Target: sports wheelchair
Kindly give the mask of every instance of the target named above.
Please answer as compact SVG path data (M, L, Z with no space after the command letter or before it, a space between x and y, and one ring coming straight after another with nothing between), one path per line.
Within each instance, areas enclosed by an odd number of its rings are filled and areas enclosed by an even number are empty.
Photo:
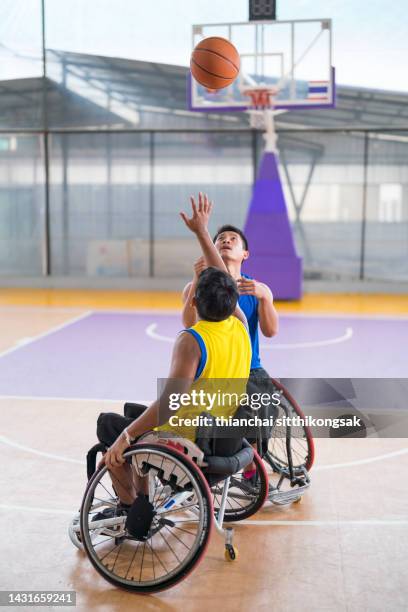
M198 440L198 446L187 440L161 438L155 433L146 434L128 449L124 455L127 463L135 474L148 479L148 495L139 495L129 510L123 511L105 466L95 472L97 453L107 450L102 443L91 448L87 456L88 483L79 513L74 517L69 527L70 540L80 549L84 549L94 567L103 577L116 586L139 593L151 593L169 588L187 576L201 560L207 547L213 525L225 539L225 558L232 561L237 557L237 550L233 543L233 529L222 524L247 519L260 509L268 498L275 505L281 506L299 502L310 485L309 471L314 460L314 443L309 427L275 426L271 438L265 440L260 433L257 439L257 451L243 438L241 450L229 457L214 455L205 440ZM297 402L278 380L271 379L280 400L277 418L284 416L304 416ZM255 474L248 480L243 471L252 461L255 466ZM125 416L135 417L129 408L145 408L136 404L125 404ZM112 509L111 517L104 516L101 509ZM277 478L277 484L269 484L269 475Z
M278 479L276 484L270 483L268 498L274 505L280 506L300 502L304 494L310 486L310 478L309 473L313 465L315 452L312 433L309 427L305 425L275 425L272 434L266 440L260 435L257 440L257 450L269 469L269 473L275 474ZM285 417L293 418L297 416L305 420L305 416L296 400L278 379L270 378L276 393L279 397L279 408L275 417L276 421Z
M191 573L203 557L209 541L213 526L225 539L225 558L232 561L237 557L237 550L233 543L233 528L223 528L229 496L234 492L241 497L237 506L231 503L227 520L231 520L231 509L237 509L233 520L241 520L255 513L263 506L268 494L268 477L263 463L257 452L243 439L240 451L229 457L208 455L196 444L180 438L163 438L153 432L140 437L124 454L126 464L133 474L147 479L149 494L139 494L129 509L123 510L116 494L106 465L95 471L97 452L107 449L99 443L89 451L87 458L88 483L79 512L70 523L69 534L73 544L85 551L95 569L108 581L114 585L133 592L150 593L170 588ZM256 466L256 482L246 483L241 471L253 460ZM212 493L211 487L217 487L222 482L222 491L220 495ZM213 496L218 501L214 511Z

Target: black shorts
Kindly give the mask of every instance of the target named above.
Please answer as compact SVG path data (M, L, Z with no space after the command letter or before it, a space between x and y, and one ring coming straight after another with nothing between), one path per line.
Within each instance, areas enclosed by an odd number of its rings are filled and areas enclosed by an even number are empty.
M124 407L124 416L116 413L101 413L98 418L97 423L97 436L99 441L107 447L111 446L122 432L129 425L145 411L147 407L139 404L126 403ZM228 457L233 455L242 449L242 437L232 437L224 438L217 436L211 446L211 454ZM197 440L199 447L201 442Z
M258 368L250 370L250 376L248 380L247 391L248 395L257 394L262 394L266 393L271 396L276 392L276 388L269 375L263 368ZM272 435L273 425L252 428L246 432L246 439L252 444L261 437L263 441L267 441ZM250 416L255 415L262 419L270 418L277 419L279 409L271 403L269 406L261 406L255 410L245 406L245 410Z
M124 416L114 413L101 413L98 418L97 423L97 437L99 441L109 448L128 425L129 425L145 411L147 407L143 405L139 404L126 403L124 406Z

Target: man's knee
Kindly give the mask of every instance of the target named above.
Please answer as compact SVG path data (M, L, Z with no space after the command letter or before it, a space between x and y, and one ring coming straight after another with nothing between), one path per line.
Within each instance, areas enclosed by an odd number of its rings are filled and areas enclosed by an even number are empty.
M116 439L118 435L117 430L117 416L121 417L115 413L101 413L97 420L97 427L96 431L98 440L107 446L111 446Z

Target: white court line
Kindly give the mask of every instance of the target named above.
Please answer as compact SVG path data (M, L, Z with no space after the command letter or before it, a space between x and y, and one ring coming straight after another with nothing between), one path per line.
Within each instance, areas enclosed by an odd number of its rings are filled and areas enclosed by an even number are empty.
M351 319L384 320L408 320L408 314L375 314L353 313L305 312L283 312L278 313L281 318L304 318ZM151 310L141 309L98 309L93 310L95 313L110 314L133 314L148 315L157 317L173 315L180 317L180 309L158 309L152 308ZM183 327L180 318L180 329Z
M26 506L16 505L0 504L0 510L8 510L39 513L53 514L51 515L60 514L69 515L73 517L77 511L73 510L72 511L68 510L50 508L46 508Z
M13 448L27 452L35 455L44 457L48 459L78 464L85 465L85 462L76 459L45 452L38 450L32 448L18 443L13 441L6 437L0 435L0 442Z
M325 340L314 341L285 344L273 343L267 345L261 343L260 348L265 350L288 349L309 348L326 346L340 343L351 339L353 335L353 331L351 327L347 327L345 332L343 335L333 338ZM146 327L145 334L153 339L165 342L172 343L174 342L174 338L162 335L156 332L158 325L157 323L152 323Z
M408 448L407 448L368 458L343 463L322 465L313 468L313 472L325 470L351 467L368 464L402 455L408 454ZM47 458L83 465L85 465L85 462L79 460L45 452L20 444L4 436L0 436L0 442L11 447L33 454Z
M76 317L45 332L29 339L26 343L17 345L10 348L0 353L0 358L26 347L35 342L74 324L83 319L90 316L92 313L92 311L88 311Z
M330 526L335 527L348 525L353 526L404 526L408 525L408 520L404 519L368 519L366 520L247 520L235 522L236 525L269 526L309 526L313 527ZM68 515L73 517L77 514L77 510L68 510L37 507L16 505L0 504L0 510L9 510L35 513L56 514Z
M338 526L344 525L367 526L383 526L387 525L398 526L403 526L408 525L408 519L368 519L366 520L263 520L246 520L234 523L237 524L244 524L258 526L270 525L283 526L288 526L292 525L299 526Z
M398 456L404 455L408 453L408 448L404 448L399 450L390 452L385 454L379 455L369 458L357 460L345 463L331 464L317 466L313 468L313 472L318 471L348 467L363 465L387 459Z
M117 399L95 398L62 397L44 396L13 395L0 395L0 400L16 400L55 401L89 402L108 403L124 403L132 400L127 400L123 398ZM144 400L140 401L134 402L137 403L148 405L152 404L152 400Z

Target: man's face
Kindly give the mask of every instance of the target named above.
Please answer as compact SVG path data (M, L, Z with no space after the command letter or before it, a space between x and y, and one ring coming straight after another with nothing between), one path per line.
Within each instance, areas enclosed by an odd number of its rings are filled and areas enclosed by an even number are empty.
M226 231L219 234L215 242L216 247L221 256L224 261L232 261L240 263L248 258L249 252L245 250L242 239L236 232L230 231Z

